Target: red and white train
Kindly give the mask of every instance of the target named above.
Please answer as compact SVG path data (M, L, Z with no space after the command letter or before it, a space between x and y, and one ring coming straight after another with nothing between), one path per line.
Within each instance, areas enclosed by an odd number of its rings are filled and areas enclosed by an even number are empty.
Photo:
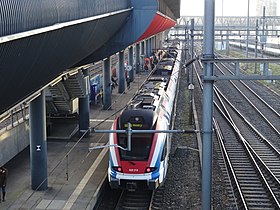
M173 109L178 83L180 68L181 51L173 47L168 50L149 76L136 95L129 103L126 109L123 110L118 118L117 117L112 126L112 130L126 130L129 122L132 130L167 130L171 129L171 124ZM125 150L118 147L111 147L109 153L109 160L108 177L111 188L118 189L124 189L133 190L141 188L155 189L163 184L166 177L169 156L171 144L170 134L166 133L146 133L133 133L131 136L131 151ZM126 133L111 133L109 141L110 145L118 145L124 148L128 147L128 137Z

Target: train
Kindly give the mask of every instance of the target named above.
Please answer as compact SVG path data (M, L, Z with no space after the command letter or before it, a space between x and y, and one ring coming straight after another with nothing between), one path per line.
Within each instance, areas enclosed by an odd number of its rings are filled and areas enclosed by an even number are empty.
M112 189L122 189L131 190L144 189L153 190L163 185L166 178L169 157L171 145L171 134L160 132L154 132L145 133L145 130L167 130L172 129L172 122L175 99L179 79L180 69L181 51L178 50L179 46L168 48L166 52L162 56L158 63L147 77L146 81L143 83L135 95L130 101L125 108L114 121L111 130L125 130L129 127L133 130L139 131L139 133L132 133L130 142L131 150L127 150L128 144L128 135L125 133L110 133L109 138L109 144L119 146L117 147L110 147L109 154L108 181Z
M278 45L278 49L275 45L275 47L268 47L264 46L263 53L264 55L271 56L276 56L278 57L280 53L279 47ZM230 46L242 49L244 49L245 51L246 47L246 43L236 42L230 42L229 44ZM254 52L255 50L255 45L251 44L249 44L248 47L249 51ZM257 51L259 55L259 58L262 53L261 46L259 43L257 47ZM269 45L268 43L267 45Z

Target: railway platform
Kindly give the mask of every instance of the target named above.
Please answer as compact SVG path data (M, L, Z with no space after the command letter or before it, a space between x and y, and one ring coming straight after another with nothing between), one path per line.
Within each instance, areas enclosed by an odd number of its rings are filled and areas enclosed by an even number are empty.
M82 139L77 135L71 138L48 139L47 145L48 155L48 189L44 191L31 190L31 175L29 153L29 148L26 149L5 165L8 170L7 190L6 201L0 203L0 209L38 209L92 209L96 202L103 182L107 176L108 159L107 148L101 149L96 149L89 151L89 147L104 145L108 143L108 134L93 133ZM112 91L112 105L109 110L103 110L101 102L97 104L91 105L90 120L91 126L97 129L110 129L112 122L118 114L117 111L121 110L133 96L148 74L141 73L135 75L135 80L131 83L130 88L126 90L123 94L117 93L117 87ZM60 137L65 132L61 126ZM102 121L108 119L104 122Z

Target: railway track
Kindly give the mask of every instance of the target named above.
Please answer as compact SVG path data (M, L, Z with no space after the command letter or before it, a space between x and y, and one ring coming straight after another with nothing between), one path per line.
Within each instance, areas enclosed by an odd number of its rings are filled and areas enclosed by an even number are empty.
M233 113L234 107L228 104L223 108L219 108L219 114L214 115L217 121L216 130L222 131L216 135L221 136L220 143L225 148L225 152L223 154L227 155L229 159L229 163L227 165L228 170L232 173L231 177L236 177L242 196L236 196L244 199L245 203L241 205L241 207L245 206L249 209L259 208L264 209L274 209L275 207L279 208L279 175L280 159L279 153L267 140L257 133L253 126L249 122L245 122L244 119L236 109ZM240 198L236 203L242 203ZM229 170L230 167L234 170Z
M122 193L118 203L116 207L116 209L121 210L133 210L131 209L140 210L148 210L150 206L152 196L152 192L154 191L148 190L139 190L131 192L132 191L124 190Z
M222 167L228 183L228 190L232 195L232 201L235 205L236 209L279 209L280 171L280 156L278 143L279 141L279 114L272 102L261 99L255 91L247 84L236 81L232 82L226 81L228 83L216 84L215 88L215 118L214 123L216 134L218 141L215 142L215 149L218 143L222 157L226 166ZM223 73L228 69L224 66L220 67L216 68Z
M276 144L278 144L280 137L280 117L279 110L275 107L279 107L280 96L276 97L273 101L271 100L267 101L262 98L250 87L254 82L250 81L246 83L242 81L224 81L222 82L217 82L216 87L221 90L239 111L268 139L270 139ZM223 74L227 74L228 73L233 74L227 66L223 65L217 66L216 64L216 69ZM258 90L259 89L264 89L264 86L259 86ZM228 88L223 88L226 86ZM278 102L276 101L278 97Z
M114 190L109 187L108 180L105 180L104 189L103 187L102 194L94 209L95 210L131 210L135 209L140 210L147 210L151 208L156 205L157 201L153 201L153 192L155 191L147 190L139 190L135 191L121 190Z

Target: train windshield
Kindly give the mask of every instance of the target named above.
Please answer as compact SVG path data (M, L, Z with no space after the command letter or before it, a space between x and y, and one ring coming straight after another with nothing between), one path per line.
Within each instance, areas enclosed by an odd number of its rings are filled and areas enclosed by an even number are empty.
M152 144L153 134L133 134L131 140L131 151L127 151L119 149L120 153L120 156L121 160L134 160L143 161L148 160L151 146ZM127 148L127 136L124 134L118 134L119 145L125 148Z

